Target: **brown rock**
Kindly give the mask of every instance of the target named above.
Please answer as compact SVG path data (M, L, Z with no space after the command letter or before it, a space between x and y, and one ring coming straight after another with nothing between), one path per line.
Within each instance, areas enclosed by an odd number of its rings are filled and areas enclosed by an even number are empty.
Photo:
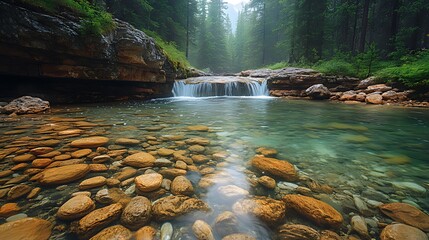
M89 164L90 170L92 172L104 172L108 170L108 167L106 165L102 164Z
M293 165L288 162L284 160L280 160L272 158L268 158L260 156L255 156L251 161L251 165L258 170L279 178L289 181L295 181L299 178L298 177L297 173Z
M136 188L142 192L149 192L154 191L161 187L163 177L161 174L155 173L150 173L148 174L144 174L137 177L135 179Z
M185 196L169 196L160 199L153 204L152 208L153 218L158 221L162 221L171 220L175 218L194 211L208 211L209 209L208 204L198 199Z
M60 136L69 135L79 135L83 133L84 131L80 129L67 129L69 130L65 130L58 132L59 137Z
M171 184L171 192L176 195L185 195L189 196L193 194L194 193L194 189L192 183L184 176L179 176L175 177Z
M188 148L191 152L201 153L205 151L205 147L200 145L193 145Z
M169 156L173 155L175 151L171 149L163 148L161 148L157 150L158 155L161 156Z
M20 163L16 165L11 168L12 171L19 171L24 169L28 167L30 165L27 163Z
M216 219L215 220L214 228L218 235L222 237L228 235L233 234L238 232L238 228L239 224L237 217L231 212L229 211L225 211L218 215Z
M195 144L199 145L206 146L210 144L210 140L206 138L199 137L195 137L193 138L192 138L185 140L185 143L189 145L195 145Z
M246 190L235 185L225 185L224 186L220 186L217 190L221 197L230 198L236 198L243 197L249 195L249 191Z
M58 185L67 183L72 182L81 178L85 176L90 170L89 165L85 164L76 164L72 165L64 166L52 168L47 169L40 173L41 174L38 180L40 184L45 185Z
M54 168L66 166L80 164L84 163L86 161L83 159L69 159L71 160L60 161L56 161L47 166L46 169L50 168Z
M110 187L117 187L121 184L120 180L119 180L115 178L109 178L107 179L106 180L106 185Z
M231 234L226 236L221 239L223 240L257 240L256 237L243 233L234 233L236 234Z
M120 225L115 225L104 229L91 238L89 239L92 240L127 240L132 239L132 232L126 228Z
M21 183L26 181L30 178L29 177L28 175L20 175L18 176L13 178L9 180L5 183L4 184L4 185L15 184Z
M36 155L37 156L41 155L46 154L54 150L52 147L36 147L38 148L34 148L30 150L30 154Z
M281 226L280 226L278 230L278 233L279 239L296 240L318 240L320 236L318 232L312 228L304 225L296 224L285 224Z
M366 104L367 103L376 104L381 104L383 103L383 99L381 95L379 94L368 94L365 99Z
M110 161L112 158L108 155L98 155L100 156L95 156L92 160L93 163L102 163Z
M343 240L343 238L341 237L336 233L332 231L328 230L324 230L322 231L321 231L320 235L320 239L318 240Z
M73 220L78 219L86 215L95 209L95 203L88 196L81 194L79 194L65 202L58 210L56 215L59 219L66 220Z
M266 157L275 157L278 153L279 152L275 149L269 148L261 147L257 149L256 148L256 153L263 155Z
M117 188L111 188L109 189L102 189L97 192L95 197L96 201L105 204L117 203L121 203L124 207L128 204L131 199L129 196L124 193L121 189Z
M418 228L424 231L429 231L429 216L415 207L405 203L387 203L389 204L384 204L379 207L383 213L396 221Z
M6 218L10 216L14 215L20 212L21 210L17 203L6 203L0 207L0 217Z
M13 148L8 148L0 150L0 160L2 160L7 156L19 150L19 148L15 147Z
M73 147L84 148L94 148L102 146L108 143L110 138L98 136L94 136L92 137L83 138L76 140L72 141L70 145Z
M143 152L139 152L141 153L136 153L125 158L123 162L123 164L138 168L151 167L153 166L156 159L151 154Z
M193 126L188 126L187 129L191 131L196 131L207 132L209 129L209 127L202 125L195 125Z
M51 164L53 161L51 159L47 158L41 158L33 160L32 165L33 167L38 168L44 168Z
M105 185L106 181L106 178L102 176L98 176L94 177L87 179L83 181L79 184L79 190L84 190L99 187Z
M123 138L119 138L115 140L115 144L119 145L130 146L140 144L140 140L135 139Z
M19 198L29 193L32 189L33 188L29 186L24 184L20 184L20 185L15 186L10 189L7 195L7 200L14 200Z
M3 170L5 171L1 171L0 174L0 178L3 178L13 174L14 172L11 170Z
M155 238L156 231L157 230L150 226L146 226L141 228L135 233L135 236L136 240L154 240Z
M204 163L210 160L209 159L207 156L203 155L193 155L192 158L193 162L199 164Z
M163 175L164 177L169 179L173 179L178 176L182 176L186 175L187 171L182 169L174 168L172 169L163 169L159 171L159 174Z
M80 238L89 238L101 229L105 227L109 224L117 219L120 215L122 211L122 204L117 203L95 210L88 214L79 221L76 231Z
M361 236L365 238L369 238L368 229L364 218L360 216L356 215L352 217L351 222L352 229L355 231Z
M24 155L20 155L13 158L12 161L16 163L29 162L30 162L36 158L33 154L22 154Z
M323 226L338 227L343 223L343 218L341 214L336 210L328 204L314 198L300 195L291 194L283 197L282 201L286 202L287 206L293 208L297 212L303 215L317 224Z
M211 227L205 222L201 220L196 220L193 225L192 228L193 232L195 236L198 240L215 240Z
M71 152L71 157L76 158L81 158L86 156L92 153L92 150L90 149L81 149L76 151L72 153Z
M391 224L384 228L382 232L381 231L380 239L383 240L428 240L428 237L424 232L417 228L403 224Z
M137 172L137 170L133 168L129 167L126 167L122 169L122 171L113 175L113 178L115 178L121 181L122 181L129 178L133 177Z
M141 196L133 197L122 213L121 218L121 223L125 226L133 230L136 230L142 227L150 221L151 215L151 209L152 205L150 200L145 197Z
M236 202L232 207L234 213L238 215L244 215L249 214L254 216L270 224L275 223L280 221L284 218L286 210L286 205L282 201L276 200L266 197L256 197L250 198L242 199Z
M258 178L258 183L259 183L263 186L269 189L274 189L276 186L276 181L272 178L268 176L260 176L262 177Z
M2 239L9 240L22 240L26 239L37 240L48 240L51 234L52 226L51 222L42 219L34 218L26 218L6 223L0 225L0 235Z
M27 194L27 199L31 199L35 197L40 193L42 189L39 187L35 187L37 188L32 189L28 195Z
M60 154L62 155L58 155L52 158L53 161L62 161L66 160L71 159L71 156L68 154Z

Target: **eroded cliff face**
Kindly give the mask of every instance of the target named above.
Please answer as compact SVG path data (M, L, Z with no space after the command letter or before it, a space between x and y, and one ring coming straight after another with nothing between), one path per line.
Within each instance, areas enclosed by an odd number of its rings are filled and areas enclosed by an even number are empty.
M92 81L96 80L111 81L128 81L135 82L129 86L135 86L139 88L136 94L144 95L165 96L170 94L172 84L176 74L174 69L160 49L156 46L154 41L144 33L136 29L126 22L115 20L116 28L110 32L99 36L81 34L81 18L67 13L48 14L40 10L31 9L13 4L13 1L0 1L0 71L2 82L7 81L9 86L9 91L14 90L11 81L17 76L21 79L32 79L36 82L40 79L53 79L57 81L69 82L75 79ZM110 82L103 82L104 86ZM95 84L91 82L88 86Z

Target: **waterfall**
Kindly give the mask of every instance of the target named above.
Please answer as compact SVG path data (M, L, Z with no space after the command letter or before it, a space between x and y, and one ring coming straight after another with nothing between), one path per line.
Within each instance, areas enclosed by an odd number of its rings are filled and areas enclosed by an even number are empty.
M267 81L264 79L259 79L257 80L249 78L237 77L201 77L184 80L175 81L172 92L175 97L198 97L221 96L268 96L269 92L267 86Z

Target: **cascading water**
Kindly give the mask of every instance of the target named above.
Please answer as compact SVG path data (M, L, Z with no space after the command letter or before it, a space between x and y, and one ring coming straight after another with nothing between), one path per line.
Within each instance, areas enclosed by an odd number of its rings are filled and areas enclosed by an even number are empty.
M238 77L198 77L196 78L191 78L184 80L175 81L172 91L175 97L198 97L221 96L268 96L269 92L267 86L267 82L265 79L261 79Z

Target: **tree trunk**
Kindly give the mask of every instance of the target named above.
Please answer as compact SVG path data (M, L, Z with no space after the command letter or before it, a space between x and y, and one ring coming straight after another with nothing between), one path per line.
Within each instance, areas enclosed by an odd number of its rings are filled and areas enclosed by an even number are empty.
M359 52L364 52L365 48L365 43L367 30L368 24L368 16L369 10L370 0L365 0L364 5L362 19L361 31L359 48Z
M190 23L188 22L190 22L190 18L189 14L190 14L189 5L189 3L190 5L189 0L187 2L187 11L186 28L186 58L189 59L189 31L190 31L189 27Z
M351 51L354 52L355 50L355 46L357 30L358 14L359 10L358 6L359 4L359 0L356 0L355 5L356 9L354 19L353 33L351 45Z
M399 14L400 0L394 0L393 5L393 7L391 15L391 23L389 31L389 38L388 40L390 43L388 47L389 51L390 52L394 51L395 47L395 39L398 32L398 28L399 26L398 22L399 18Z

